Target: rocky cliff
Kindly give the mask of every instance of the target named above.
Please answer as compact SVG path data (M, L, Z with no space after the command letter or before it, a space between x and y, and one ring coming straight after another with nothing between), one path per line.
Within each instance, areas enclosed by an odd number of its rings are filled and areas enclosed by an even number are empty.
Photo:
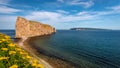
M38 36L51 34L55 32L56 32L55 28L52 27L52 26L45 24L40 23L35 21L30 21L24 18L20 17L18 17L16 23L16 38L20 38L29 37Z

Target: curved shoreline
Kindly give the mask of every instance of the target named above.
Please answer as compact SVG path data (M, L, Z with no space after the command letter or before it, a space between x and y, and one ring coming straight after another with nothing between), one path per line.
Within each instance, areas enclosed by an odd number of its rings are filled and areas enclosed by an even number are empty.
M37 56L37 52L35 51L36 50L31 47L30 46L27 41L29 38L21 38L23 39L18 39L16 42L17 44L25 50L31 55L35 58L39 60L39 63L43 65L44 67L45 68L55 68L52 66L47 62L41 58Z
M50 54L48 53L44 50L40 48L39 48L32 43L33 41L34 40L39 37L42 37L40 36L35 36L37 37L32 37L27 39L24 43L26 45L31 48L34 53L35 54L37 54L35 55L49 63L52 67L57 68L81 68L81 66L79 66L73 63L68 61L63 58L58 57Z
M58 57L50 54L46 52L45 51L45 50L38 48L33 44L32 45L32 41L39 37L42 37L40 36L34 36L36 37L32 37L20 39L19 39L15 42L22 47L24 49L31 55L39 60L42 65L46 67L43 68L81 68L81 66L79 66L66 60L63 58Z

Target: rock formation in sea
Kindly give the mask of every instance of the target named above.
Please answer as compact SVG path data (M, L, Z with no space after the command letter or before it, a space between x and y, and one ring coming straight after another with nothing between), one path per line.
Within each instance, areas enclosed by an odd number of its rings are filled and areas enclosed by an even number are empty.
M30 37L37 36L48 35L53 33L56 32L55 28L49 25L40 23L41 22L31 21L21 17L18 17L16 22L16 26L15 37L18 38Z

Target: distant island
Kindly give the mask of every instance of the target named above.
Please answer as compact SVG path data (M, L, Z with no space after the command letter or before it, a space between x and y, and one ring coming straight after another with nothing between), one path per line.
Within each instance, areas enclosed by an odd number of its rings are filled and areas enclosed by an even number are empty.
M111 29L107 29L95 28L72 28L69 30L109 30Z

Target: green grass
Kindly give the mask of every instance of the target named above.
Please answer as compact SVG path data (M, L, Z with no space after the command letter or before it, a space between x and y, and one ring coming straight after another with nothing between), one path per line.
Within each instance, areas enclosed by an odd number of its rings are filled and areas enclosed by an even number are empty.
M19 46L19 45L13 43L9 36L5 35L0 33L0 68L44 68L43 65L39 64L38 61L38 60L31 56L24 50L20 47Z

